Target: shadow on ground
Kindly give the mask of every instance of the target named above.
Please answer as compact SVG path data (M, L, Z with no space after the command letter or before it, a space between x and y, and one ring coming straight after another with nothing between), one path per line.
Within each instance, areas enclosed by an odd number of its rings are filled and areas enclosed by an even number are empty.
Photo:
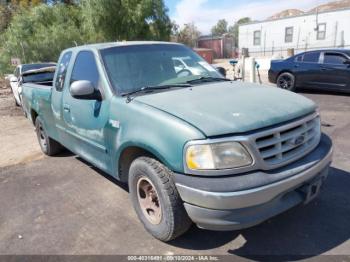
M350 184L350 173L346 171L334 168L331 168L330 175L318 199L306 206L299 206L260 225L252 228L234 232L214 232L197 229L195 226L186 234L180 238L173 241L169 244L185 249L204 250L217 248L235 240L239 235L238 248L227 249L227 253L250 259L271 260L271 256L284 256L283 260L297 260L318 255L326 252L338 246L349 239L350 235L350 196L349 192Z
M320 90L304 88L298 88L297 93L309 94L322 95L332 95L339 96L350 97L350 93L348 92L342 92L335 90Z
M270 261L275 259L292 260L298 260L320 255L342 244L350 238L350 196L349 192L350 184L350 172L332 167L328 178L323 188L319 197L308 205L301 205L290 210L262 224L245 230L226 232L218 232L199 229L194 225L185 235L168 243L169 245L187 250L195 250L202 251L214 249L218 249L227 253L249 259ZM128 186L123 184L102 171L92 166L81 158L76 158L81 161L119 187L128 192ZM73 155L68 152L61 155L61 157Z
M62 158L67 157L73 157L73 156L78 160L86 165L100 175L104 177L113 183L127 192L128 192L128 185L124 183L123 183L94 166L87 161L76 155L72 152L67 149L64 150L64 151L54 156L59 158L62 157Z
M127 192L129 192L128 186L126 183L122 183L122 182L116 179L110 175L99 169L91 164L85 160L78 156L76 156L76 159L82 162L88 166L93 170L116 185L121 188ZM74 154L70 152L71 156Z

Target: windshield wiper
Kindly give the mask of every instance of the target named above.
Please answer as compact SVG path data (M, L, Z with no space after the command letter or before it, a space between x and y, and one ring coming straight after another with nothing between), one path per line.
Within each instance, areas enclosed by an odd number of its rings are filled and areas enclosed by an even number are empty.
M186 84L170 84L166 85L150 86L145 86L137 90L130 92L126 93L122 93L121 96L126 96L127 98L127 102L129 102L132 100L130 96L139 93L144 93L167 89L179 87L182 88L187 87L191 87L192 85L188 83Z
M203 77L205 76L195 79L187 81L186 82L190 84L196 83L207 82L225 81L233 81L231 80L226 78L214 77Z

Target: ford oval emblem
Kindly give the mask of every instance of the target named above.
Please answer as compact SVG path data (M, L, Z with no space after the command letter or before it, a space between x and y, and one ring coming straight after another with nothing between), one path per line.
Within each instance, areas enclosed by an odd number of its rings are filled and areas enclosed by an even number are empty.
M293 140L292 139L292 144L296 146L300 145L301 144L305 141L305 136L303 135L301 135L297 137Z

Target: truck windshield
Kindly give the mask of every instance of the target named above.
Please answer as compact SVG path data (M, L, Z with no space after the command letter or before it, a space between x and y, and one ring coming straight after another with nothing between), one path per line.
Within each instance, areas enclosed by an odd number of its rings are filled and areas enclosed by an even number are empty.
M135 45L121 46L104 49L100 51L104 65L113 88L120 94L134 92L148 86L154 87L158 86L183 84L195 79L206 77L215 78L222 78L221 74L192 50L182 45L174 44L147 44L145 45ZM178 63L182 60L186 60L186 63Z

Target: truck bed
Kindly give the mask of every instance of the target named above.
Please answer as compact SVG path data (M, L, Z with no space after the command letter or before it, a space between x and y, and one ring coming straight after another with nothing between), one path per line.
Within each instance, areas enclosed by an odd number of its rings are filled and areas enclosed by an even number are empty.
M51 104L52 86L42 84L32 83L24 83L22 87L22 106L25 114L27 118L29 118L35 126L35 121L38 116L41 118L46 128L55 129L50 127L55 127Z

